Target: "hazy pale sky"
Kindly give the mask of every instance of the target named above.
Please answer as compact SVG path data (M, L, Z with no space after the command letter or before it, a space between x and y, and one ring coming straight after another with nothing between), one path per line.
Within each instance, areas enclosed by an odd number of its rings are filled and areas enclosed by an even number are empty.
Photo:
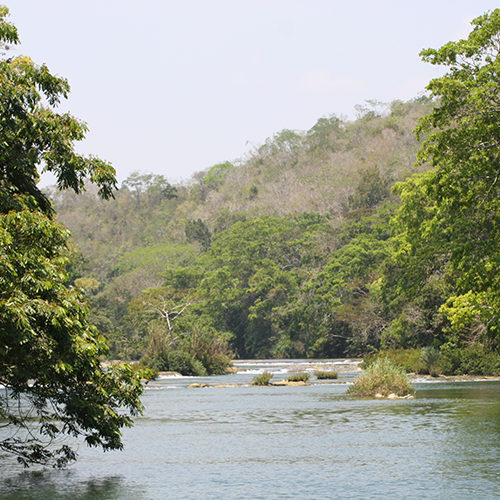
M16 51L48 65L52 72L68 79L72 89L69 99L60 108L87 122L90 129L87 139L77 148L84 153L97 155L113 164L121 181L135 170L162 174L172 182L188 179L193 173L224 161L237 159L275 133L285 128L307 131L320 117L335 114L353 117L355 105L370 99L386 101L411 99L421 93L430 79L443 71L421 61L418 54L422 48L439 47L448 41L466 37L472 19L499 6L496 1L482 0L80 0L0 0L10 8L12 21L18 28L22 44Z

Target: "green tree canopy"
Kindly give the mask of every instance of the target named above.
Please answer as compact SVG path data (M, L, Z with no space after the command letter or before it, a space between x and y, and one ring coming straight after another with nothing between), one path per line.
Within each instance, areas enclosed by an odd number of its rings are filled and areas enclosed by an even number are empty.
M468 334L469 340L481 338L486 333L498 339L500 302L499 295L499 233L500 119L500 8L474 20L472 32L467 39L448 43L439 49L424 50L421 54L424 60L434 64L448 67L448 71L443 77L432 80L428 87L436 102L434 110L421 120L416 133L425 140L419 154L419 163L430 162L433 169L397 185L395 189L403 201L395 222L401 233L398 260L403 278L402 288L409 284L414 293L420 293L421 287L431 275L444 273L453 284L455 293L450 296L441 310L450 320L450 329Z
M69 84L65 79L52 75L45 65L39 66L27 57L22 56L0 61L0 203L3 208L11 208L15 194L28 194L32 196L40 209L46 212L51 211L51 205L47 198L36 185L39 179L39 168L44 172L52 172L60 189L70 188L78 193L83 190L85 178L99 185L99 194L105 198L111 197L116 184L114 169L108 164L96 157L84 157L74 152L74 142L83 139L87 130L87 125L67 113L58 115L54 109L62 98L66 98L69 92ZM9 10L5 7L0 7L0 42L18 44L17 30L5 20Z
M231 162L227 161L226 162L212 166L205 175L202 180L202 184L206 185L210 189L218 189L224 182L226 177L229 173L235 169L234 165Z
M102 198L110 197L116 182L112 167L98 158L86 158L74 152L74 142L84 137L86 126L68 114L58 114L55 109L60 99L67 96L70 87L64 79L53 76L45 66L38 66L25 56L0 60L0 383L3 387L0 396L0 450L14 453L24 465L32 463L62 465L76 457L68 442L60 441L61 436L82 437L89 446L101 446L104 450L122 448L121 427L132 425L131 417L141 411L141 384L128 365L120 365L105 370L98 359L108 351L106 341L87 320L88 310L82 289L68 285L68 231L54 222L52 204L37 185L40 170L55 173L59 188L81 192L86 178L97 184ZM6 21L8 9L0 6L0 43L18 43L16 28Z

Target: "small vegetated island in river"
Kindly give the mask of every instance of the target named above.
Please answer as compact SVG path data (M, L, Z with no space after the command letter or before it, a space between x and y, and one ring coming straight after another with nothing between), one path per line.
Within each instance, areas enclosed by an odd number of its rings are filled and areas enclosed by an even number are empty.
M120 430L141 410L139 376L165 370L198 376L228 373L233 358L333 358L371 355L365 360L373 380L362 378L368 393L411 395L401 370L432 374L500 374L499 282L500 70L500 8L475 19L468 39L421 51L423 61L446 68L445 75L428 83L428 96L405 102L360 106L358 119L349 122L334 116L319 119L309 131L280 130L238 165L225 161L195 175L189 184L173 185L160 175L133 173L118 189L113 168L97 158L78 155L72 145L83 138L87 128L74 117L56 112L57 103L70 91L67 82L26 58L5 53L0 63L0 281L0 321L3 343L0 352L0 383L6 388L1 397L0 417L11 426L29 432L27 421L13 411L24 397L40 421L41 436L20 439L17 433L0 441L0 449L17 454L23 463L65 463L75 455L67 445L55 451L43 444L59 434L82 435L89 445L112 449L122 447ZM18 42L16 28L7 21L8 10L0 7L0 39L3 45ZM41 192L37 187L38 166L55 173L58 187ZM122 359L134 362L135 370L129 364L102 366L103 359ZM374 377L385 381L389 373L392 387L371 387ZM270 377L264 373L254 384L269 385Z
M415 392L410 383L404 369L395 364L385 357L381 357L371 364L364 373L359 376L353 385L349 387L348 393L356 396L386 398L409 397Z

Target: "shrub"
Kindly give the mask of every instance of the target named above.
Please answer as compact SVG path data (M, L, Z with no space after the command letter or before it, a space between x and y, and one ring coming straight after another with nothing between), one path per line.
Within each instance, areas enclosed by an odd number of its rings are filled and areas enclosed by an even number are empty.
M141 360L141 364L157 371L174 371L184 375L196 376L215 375L222 375L228 373L229 369L232 365L232 360L226 353L213 353L207 352L203 353L199 356L189 351L189 345L188 348L184 347L174 350L163 349L154 355L150 355L146 356Z
M206 369L202 362L195 358L193 358L192 365L192 371L191 375L196 376L205 376L209 374Z
M223 375L228 373L230 371L228 370L232 365L232 360L228 355L220 353L221 354L213 354L205 359L204 365L209 375Z
M168 371L169 369L167 353L165 352L153 357L148 356L144 356L140 361L141 366L146 366L156 371L156 372L163 371Z
M446 348L442 349L441 360L441 365L442 373L448 375L460 375L464 374L477 375L500 375L500 354L490 351L480 344L475 344L464 348Z
M303 372L294 374L288 376L286 380L289 382L306 382L308 381L310 377L309 373Z
M337 379L338 377L338 373L334 371L319 371L315 372L315 374L318 380L324 379Z
M425 374L429 374L433 376L438 376L441 371L440 365L441 353L437 348L430 346L421 349L421 363L422 365L418 373Z
M219 332L213 328L199 323L187 325L190 332L183 349L190 353L194 359L199 360L205 368L208 375L220 375L228 373L229 369L232 365L232 354L228 347L228 337L224 332Z
M168 370L178 372L184 375L203 376L208 373L202 363L187 352L182 350L174 350L169 352L167 356L168 362Z
M372 363L365 372L360 375L354 384L348 389L348 393L358 396L369 397L374 397L377 393L386 396L393 393L399 396L403 396L414 393L414 391L408 379L404 370L387 358L381 357Z
M272 379L273 375L272 373L265 371L263 373L254 377L252 381L252 385L263 386L265 385L269 385L271 379Z
M389 360L394 364L400 367L405 371L409 373L421 373L424 368L421 349L413 348L411 349L393 349L385 350L365 356L361 365L361 368L366 369L377 360L384 358Z

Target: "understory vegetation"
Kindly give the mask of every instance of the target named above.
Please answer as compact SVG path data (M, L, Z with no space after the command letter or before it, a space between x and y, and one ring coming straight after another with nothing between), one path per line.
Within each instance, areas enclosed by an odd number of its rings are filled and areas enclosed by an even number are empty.
M188 374L225 373L232 358L353 357L385 350L407 371L433 374L498 373L500 301L498 263L499 164L500 136L498 96L500 10L475 19L469 39L421 52L424 60L447 68L448 74L429 83L429 97L386 104L371 102L359 107L357 120L347 121L333 115L321 118L309 131L281 130L241 160L220 163L194 175L189 183L172 185L161 175L134 173L123 183L112 202L99 199L91 185L83 195L53 190L49 192L62 222L73 230L74 247L69 271L70 283L86 291L92 307L92 321L110 342L112 357L139 360L161 370L173 370Z

